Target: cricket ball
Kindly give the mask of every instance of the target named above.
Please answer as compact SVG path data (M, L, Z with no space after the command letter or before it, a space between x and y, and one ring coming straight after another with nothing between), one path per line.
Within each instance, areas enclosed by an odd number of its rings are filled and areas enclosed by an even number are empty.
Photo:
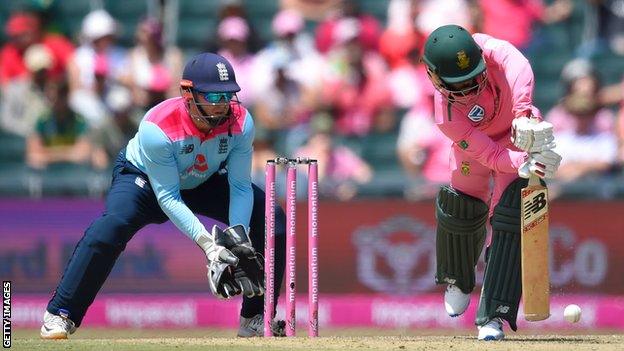
M574 304L569 304L571 305L566 306L564 310L564 319L571 323L575 323L579 321L581 317L581 309L578 305Z

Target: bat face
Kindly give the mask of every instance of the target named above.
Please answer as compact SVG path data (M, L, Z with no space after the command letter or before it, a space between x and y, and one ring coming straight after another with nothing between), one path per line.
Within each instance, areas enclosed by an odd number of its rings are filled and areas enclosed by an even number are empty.
M537 179L531 179L528 186L522 189L521 196L521 247L523 300L525 320L536 321L547 319L550 315L549 288L549 267L548 250L549 238L548 193L547 188L541 185Z

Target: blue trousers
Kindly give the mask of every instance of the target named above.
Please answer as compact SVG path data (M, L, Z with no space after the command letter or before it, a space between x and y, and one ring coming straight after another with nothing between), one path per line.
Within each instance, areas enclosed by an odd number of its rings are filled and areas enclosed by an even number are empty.
M160 224L166 222L168 218L161 209L145 174L131 164L125 157L125 150L121 151L114 165L112 183L106 199L105 212L89 226L75 248L52 298L46 308L50 313L57 314L62 310L69 314L69 318L79 326L87 310L110 273L117 259L137 231L149 224ZM181 191L182 199L192 211L228 224L229 204L229 184L226 175L215 174L197 188ZM250 237L257 252L264 253L265 192L253 184L254 205L250 222ZM276 302L283 277L285 261L285 214L279 206L276 210L275 274L276 292L275 296ZM241 315L247 318L263 312L263 296L250 298L244 297ZM136 184L137 176L145 180L143 188ZM206 286L208 290L208 280Z

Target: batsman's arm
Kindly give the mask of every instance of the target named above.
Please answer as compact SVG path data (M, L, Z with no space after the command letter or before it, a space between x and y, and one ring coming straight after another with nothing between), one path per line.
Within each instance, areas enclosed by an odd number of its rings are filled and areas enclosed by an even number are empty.
M450 121L445 117L443 122L438 121L437 124L440 129L447 137L453 141L455 147L459 148L465 153L487 167L497 172L506 173L516 173L521 164L526 160L526 152L510 150L493 141L489 136L468 124L467 122L457 119ZM445 112L438 111L440 104L436 104L436 116L445 116Z
M532 96L534 88L534 75L530 63L522 53L509 42L491 37L483 34L476 34L477 38L482 41L482 45L484 49L484 55L489 56L492 60L500 65L505 73L505 76L511 90L512 110L513 115L517 117L522 116L532 117L541 119L541 112L533 104Z

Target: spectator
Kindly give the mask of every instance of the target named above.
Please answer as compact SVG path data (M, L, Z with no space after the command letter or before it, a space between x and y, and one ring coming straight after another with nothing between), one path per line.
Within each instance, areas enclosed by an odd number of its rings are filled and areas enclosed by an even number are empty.
M424 0L417 5L416 27L419 33L426 37L434 30L441 26L449 24L455 24L463 27L470 31L474 29L473 13L471 1L463 0Z
M253 146L254 151L252 157L252 168L251 170L252 182L262 188L265 186L265 172L267 160L274 159L278 156L273 145L273 139L269 133L261 129L257 129L254 137ZM279 171L276 175L281 175Z
M254 110L257 121L257 130L262 129L271 134L277 141L279 149L286 154L291 154L295 146L289 145L289 135L294 134L300 134L301 128L296 128L302 126L304 122L307 122L312 112L312 110L304 100L304 89L294 80L290 76L286 66L286 62L273 61L274 66L272 74L274 78L270 85L264 88L262 94L262 98L257 100ZM292 135L296 139L296 135Z
M373 174L371 167L351 150L344 146L339 146L335 145L331 131L333 130L333 123L331 118L327 116L318 116L311 123L311 134L306 144L296 152L296 156L313 158L318 160L318 167L319 187L321 195L337 198L344 201L353 198L357 193L357 186L370 182Z
M391 69L401 66L410 60L409 57L413 50L420 51L422 44L424 41L422 36L415 28L416 10L417 6L413 0L392 0L389 5L388 10L388 24L380 39L379 48L380 53L387 61Z
M304 25L303 17L293 10L283 10L274 17L272 27L276 39L258 54L255 61L254 73L255 77L254 84L257 96L263 96L256 101L255 112L258 121L257 128L266 128L273 132L277 149L284 154L292 154L305 138L305 126L311 115L318 107L320 96L322 70L324 61L316 51L311 38L303 31Z
M557 150L563 158L561 165L557 174L558 179L565 183L573 181L591 174L599 174L604 172L615 164L617 157L617 142L614 130L614 115L609 109L600 107L598 95L601 86L600 81L594 69L588 61L577 59L567 64L562 71L562 78L565 89L565 94L560 103L551 110L546 117L554 126L557 137Z
M406 187L405 194L406 198L413 200L430 199L435 197L441 184L449 184L450 178L448 173L449 163L449 156L452 144L440 131L434 123L433 95L429 95L416 105L403 117L400 127L399 136L397 142L397 153L402 166L409 178L410 182Z
M422 101L433 95L434 90L429 82L426 71L420 60L422 43L420 34L415 29L413 17L415 12L413 3L409 0L393 0L390 4L388 12L388 27L382 36L380 43L381 54L385 57L390 66L391 70L388 76L388 83L391 91L393 104L405 112L415 105L428 105L428 101Z
M257 90L264 90L263 84L269 84L274 77L274 71L275 61L279 64L286 62L288 73L297 83L310 89L318 89L320 82L319 78L322 70L322 58L315 49L313 39L309 34L304 31L304 19L299 13L293 10L282 10L275 15L272 22L272 29L275 39L259 52L256 59L257 67L262 73L256 74Z
M166 46L163 40L163 26L156 18L146 18L137 25L136 36L136 46L131 49L128 58L128 65L122 81L131 88L134 104L146 111L165 99L179 95L179 83L183 61L182 55L179 49L173 46Z
M217 16L219 24L228 17L238 17L244 20L249 30L247 42L249 51L255 53L262 49L263 44L258 35L259 31L255 29L252 22L251 22L246 10L246 7L242 0L220 0L220 5ZM213 52L217 51L219 47L218 38L210 38L207 44L208 51Z
M591 58L599 54L607 52L610 50L619 55L624 55L624 0L586 0L584 11L585 19L583 35L583 41L577 50L578 56L586 58Z
M350 0L343 0L339 2L338 9L330 13L326 19L319 24L316 30L316 45L318 50L322 53L327 53L335 46L338 39L335 34L340 23L345 19L350 19L357 23L360 33L357 39L360 43L362 48L366 51L377 51L379 39L381 31L381 27L379 23L373 16L362 13L356 1Z
M96 146L94 153L94 158L99 165L108 165L113 158L118 155L119 151L134 137L138 129L138 125L143 114L143 110L137 110L133 104L131 91L122 86L118 85L111 88L106 97L106 104L111 112L111 118L107 119L101 127L91 131L91 138Z
M87 136L87 126L83 118L70 109L68 102L68 85L63 82L49 87L46 92L51 105L49 112L38 119L35 130L27 139L26 154L26 162L32 169L43 170L50 164L62 162L85 164L90 161L91 144Z
M8 82L17 80L30 79L31 71L29 71L24 60L24 55L26 51L31 45L40 44L44 46L50 54L51 58L50 66L47 70L47 76L52 79L57 80L63 78L69 58L72 55L74 48L70 41L61 35L48 33L43 32L39 18L35 13L29 12L18 12L11 15L5 26L5 32L9 40L0 50L0 87L4 88Z
M563 20L569 17L573 9L573 4L571 0L554 0L550 5L545 6L542 0L478 0L481 13L479 17L483 22L478 25L481 32L488 34L500 39L508 41L522 51L526 51L532 39L533 28L536 23L552 24Z
M53 58L48 48L42 44L33 44L28 47L24 54L24 63L29 72L28 78L12 80L6 83L3 90L0 107L1 111L0 118L1 127L5 130L20 136L25 137L31 134L35 125L37 119L47 110L48 102L44 92L51 81L48 77L48 71L53 67Z
M70 105L76 112L85 117L89 126L97 128L104 123L109 114L104 102L106 93L110 84L119 80L122 75L126 61L125 52L120 48L115 46L116 24L115 20L104 10L95 10L87 15L82 22L81 34L83 43L76 51L69 64Z
M378 132L389 132L395 127L395 120L390 91L386 75L387 71L384 61L377 53L370 51L365 51L360 40L360 27L358 21L352 18L342 20L337 24L334 32L336 45L328 55L327 62L327 72L324 78L323 101L336 119L336 131L342 135L365 135L374 130Z
M253 70L254 64L254 55L249 51L248 44L248 40L250 33L250 29L246 21L240 17L227 17L218 25L218 34L220 47L218 54L226 58L232 65L236 74L237 82L241 87L241 91L237 94L241 102L248 106L252 106L255 102L255 98L253 94L253 86L252 81L256 75Z

